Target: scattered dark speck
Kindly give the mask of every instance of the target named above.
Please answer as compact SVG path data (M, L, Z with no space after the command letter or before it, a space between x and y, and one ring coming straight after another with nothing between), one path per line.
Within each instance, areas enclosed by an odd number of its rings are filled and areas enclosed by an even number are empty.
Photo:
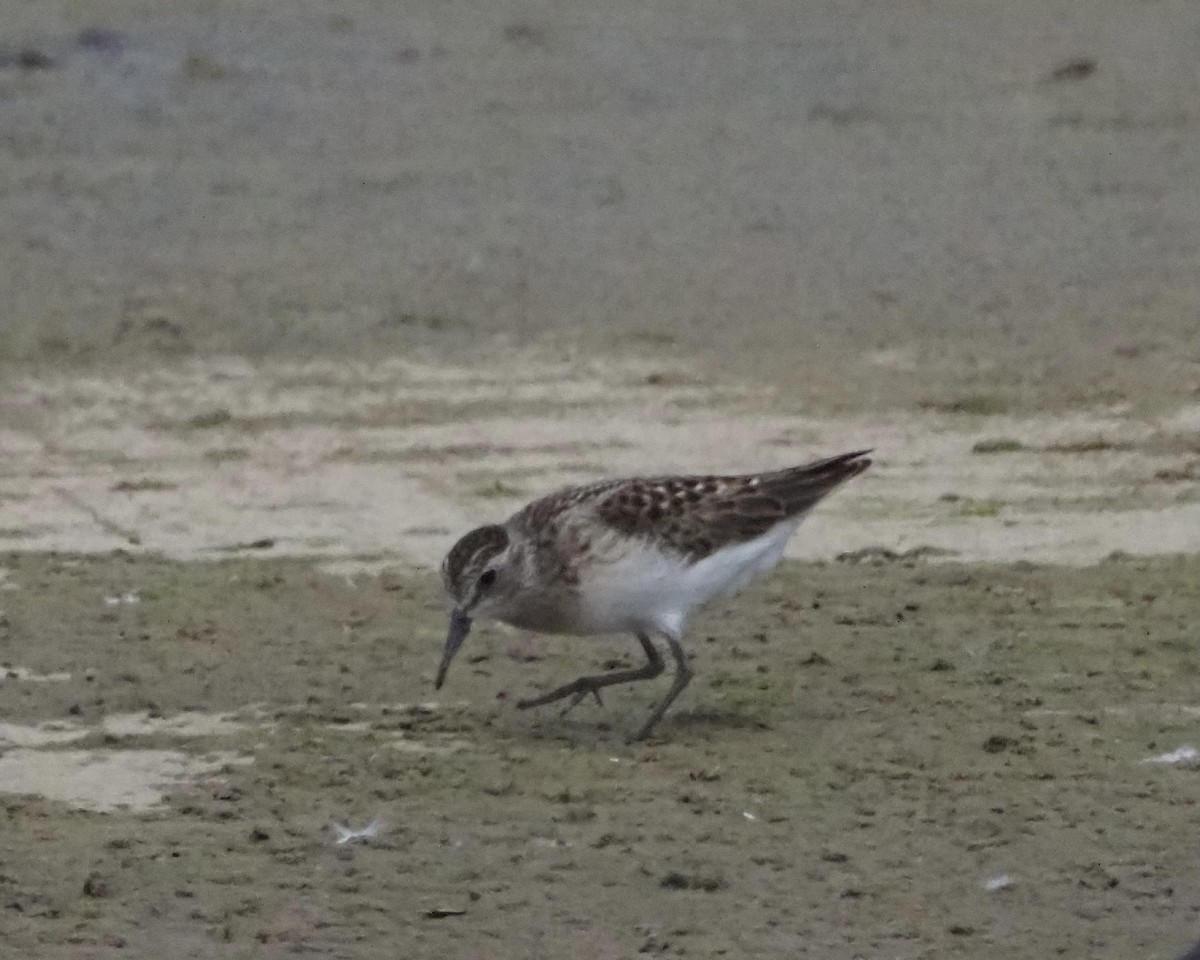
M27 47L17 50L0 50L0 69L7 69L16 68L27 71L48 70L53 68L57 65L55 60L43 51L32 47Z
M694 889L712 892L725 888L728 884L723 878L713 875L688 875L675 871L671 871L664 876L660 882L661 886L668 889Z
M1096 72L1098 65L1096 59L1085 57L1070 60L1056 68L1049 74L1049 80L1053 82L1063 82L1078 81L1088 78Z
M223 408L216 409L195 415L188 419L187 426L196 429L206 429L226 424L233 419L231 412Z
M76 38L76 43L80 48L110 54L117 54L123 51L126 43L126 36L118 30L105 27L87 27L80 31Z
M264 550L273 548L276 543L276 539L267 537L245 542L215 548L226 552L232 552L246 550Z
M93 898L103 898L108 896L110 892L109 886L107 881L102 874L95 872L91 872L86 878L83 885L83 894L88 897Z
M547 47L547 39L545 31L541 28L526 22L516 22L506 25L503 29L503 35L505 40L512 43L532 47Z

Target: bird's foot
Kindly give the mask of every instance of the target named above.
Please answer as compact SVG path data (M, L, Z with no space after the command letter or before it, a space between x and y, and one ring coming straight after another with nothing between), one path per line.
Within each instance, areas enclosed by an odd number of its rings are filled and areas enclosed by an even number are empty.
M599 707L604 706L598 687L590 686L575 693L568 704L563 710L561 715L564 716L591 693Z
M570 697L570 701L562 712L563 716L579 703L590 693L595 699L598 705L604 707L599 691L604 684L599 682L602 678L594 676L585 676L539 696L518 701L516 705L521 710L544 705Z

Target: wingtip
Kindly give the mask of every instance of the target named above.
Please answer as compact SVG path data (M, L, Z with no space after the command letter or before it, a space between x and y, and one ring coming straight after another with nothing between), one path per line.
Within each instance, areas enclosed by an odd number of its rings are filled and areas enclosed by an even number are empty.
M874 461L869 455L874 452L874 448L866 448L836 456L826 463L830 466L851 471L851 476L861 472L871 466Z

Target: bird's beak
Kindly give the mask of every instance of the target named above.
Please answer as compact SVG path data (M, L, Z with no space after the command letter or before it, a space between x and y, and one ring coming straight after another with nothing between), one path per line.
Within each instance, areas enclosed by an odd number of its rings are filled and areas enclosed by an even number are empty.
M470 631L472 622L468 614L463 610L456 608L452 613L443 655L438 671L435 684L435 689L440 689L443 684L451 662L462 643Z

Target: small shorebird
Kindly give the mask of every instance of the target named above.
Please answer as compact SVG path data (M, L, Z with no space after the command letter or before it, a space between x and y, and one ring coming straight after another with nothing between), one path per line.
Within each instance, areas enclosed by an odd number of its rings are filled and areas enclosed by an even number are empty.
M693 675L680 641L686 620L693 610L716 595L735 592L779 564L789 540L807 512L837 486L863 472L871 463L864 449L796 467L742 476L677 476L618 479L562 490L528 504L501 525L484 525L464 535L449 552L441 567L443 582L455 605L435 685L440 689L453 658L476 619L492 619L539 632L577 634L628 632L635 634L647 658L643 666L587 676L516 704L521 710L570 697L569 709L590 693L600 703L600 690L609 685L653 678L662 673L665 662L650 637L664 638L676 663L674 682L633 739L645 738Z

